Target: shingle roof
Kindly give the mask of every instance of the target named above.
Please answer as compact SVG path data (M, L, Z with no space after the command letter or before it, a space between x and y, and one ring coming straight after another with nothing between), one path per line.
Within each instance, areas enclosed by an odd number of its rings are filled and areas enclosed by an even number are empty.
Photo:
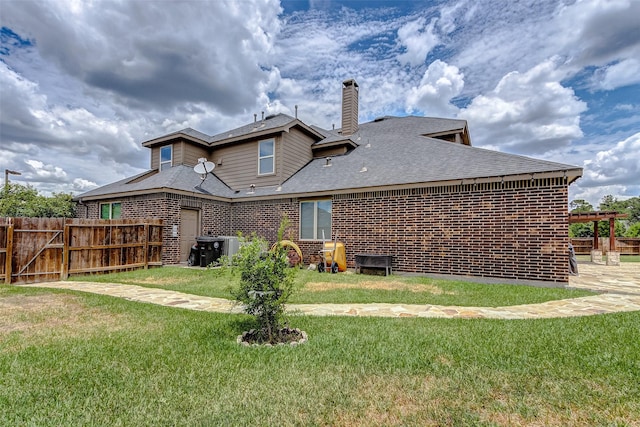
M262 132L271 129L277 129L287 125L296 120L296 119L285 114L276 114L278 115L269 116L263 120L259 120L255 122L209 137L208 142L212 144L226 139L244 136L258 131Z
M160 172L150 171L100 187L77 196L76 198L92 198L111 194L134 193L140 192L149 193L153 190L162 191L168 190L190 192L196 193L194 195L210 195L226 198L232 197L236 193L227 186L213 174L209 174L204 182L200 179L199 175L195 173L192 167L181 165L166 169ZM148 177L140 179L148 173Z
M359 125L359 131L348 138L359 145L345 155L334 156L328 168L325 159L314 159L292 176L278 188L274 187L256 188L254 192L232 190L214 176L210 176L203 184L201 193L227 198L242 198L262 196L279 196L309 193L345 191L360 191L376 187L421 184L464 179L473 179L553 172L558 173L569 171L575 176L581 176L583 170L575 166L483 149L427 137L425 135L464 129L467 121L421 117L387 117ZM134 177L101 187L78 196L78 198L99 196L113 193L144 192L163 189L196 192L201 180L189 166L177 166L161 172L150 174L148 178ZM211 142L223 140L231 135L242 135L253 132L254 123L209 138ZM282 114L265 121L265 127L279 128L296 119ZM321 143L345 138L336 131L328 131L314 127L313 131L326 137Z
M394 118L360 124L356 137L359 147L346 155L332 157L331 167L326 167L325 159L315 159L282 185L282 192L293 193L326 191L455 180L506 176L580 169L574 166L488 150L426 137L420 135L462 128L465 121L457 120L447 124L444 119L426 119L413 117ZM367 172L361 172L365 167Z

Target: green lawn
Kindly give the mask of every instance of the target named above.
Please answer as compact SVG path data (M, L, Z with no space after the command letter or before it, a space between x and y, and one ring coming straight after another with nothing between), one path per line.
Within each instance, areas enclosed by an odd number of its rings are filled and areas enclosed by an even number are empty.
M559 299L580 297L594 294L589 291L509 285L488 285L466 282L394 275L387 277L347 273L331 274L297 269L296 280L298 291L291 299L290 303L373 303L394 303L474 306L485 306L489 307L535 303ZM239 277L218 269L193 269L177 267L164 267L154 269L125 272L115 274L71 277L71 280L89 280L93 281L123 283L174 290L197 295L230 298L230 287L238 283Z
M640 312L563 319L537 320L399 319L295 316L291 324L308 332L310 341L299 347L248 348L237 345L234 337L253 325L247 316L189 311L97 295L0 285L0 426L120 425L125 426L218 425L413 425L420 426L509 425L637 425L640 418Z

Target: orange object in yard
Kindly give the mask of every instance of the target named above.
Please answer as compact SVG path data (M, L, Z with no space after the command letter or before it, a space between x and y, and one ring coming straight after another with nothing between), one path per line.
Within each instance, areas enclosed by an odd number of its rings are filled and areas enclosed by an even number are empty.
M343 272L347 270L346 253L345 245L341 242L335 242L335 252L334 249L334 242L324 242L324 250L325 256L328 266L332 265L334 261L338 264L338 271Z

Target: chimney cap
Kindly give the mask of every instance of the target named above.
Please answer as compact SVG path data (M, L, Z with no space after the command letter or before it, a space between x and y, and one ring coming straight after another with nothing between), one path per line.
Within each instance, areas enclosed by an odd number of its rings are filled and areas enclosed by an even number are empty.
M343 86L352 86L352 85L358 88L359 86L356 81L355 79L348 79L344 81L343 82Z

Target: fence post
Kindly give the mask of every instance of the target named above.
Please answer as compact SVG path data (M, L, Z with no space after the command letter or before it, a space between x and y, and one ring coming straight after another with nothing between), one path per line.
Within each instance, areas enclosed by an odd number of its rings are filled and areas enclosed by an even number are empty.
M63 234L62 265L60 280L64 280L68 279L68 275L70 259L69 258L70 252L69 248L70 242L70 226L65 223L64 228Z
M149 223L145 221L144 226L144 251L143 249L144 255L144 270L148 269L149 259Z
M5 284L11 284L12 274L12 262L13 248L12 250L13 244L13 224L9 224L7 228L7 239L5 263Z

